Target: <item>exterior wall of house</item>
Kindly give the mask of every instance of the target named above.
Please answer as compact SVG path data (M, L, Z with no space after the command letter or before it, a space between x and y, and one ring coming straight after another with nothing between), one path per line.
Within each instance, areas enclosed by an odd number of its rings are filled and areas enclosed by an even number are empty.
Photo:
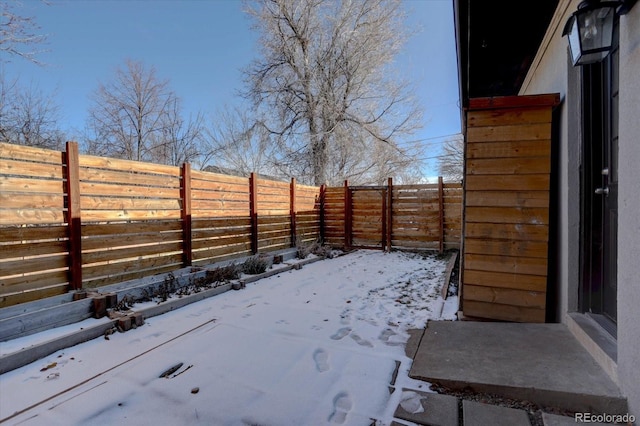
M529 74L523 84L520 95L528 95L550 93L561 93L561 104L558 111L559 126L555 150L558 157L556 175L558 192L551 202L556 204L557 218L557 252L556 267L555 280L557 303L556 319L565 322L565 313L577 311L578 305L579 261L579 208L579 195L575 189L579 187L579 164L580 158L579 129L572 127L571 115L576 113L572 107L576 100L568 98L568 74L571 70L567 56L567 39L561 35L566 19L576 10L580 1L564 1L560 2L543 41L542 47L535 58Z
M630 411L638 418L640 414L640 331L640 276L637 265L640 254L640 147L640 70L640 5L636 4L630 12L620 18L620 84L619 106L620 110L618 168L619 175L618 213L619 217L618 248L618 318L617 341L617 375L620 388L628 399ZM567 314L576 311L578 306L579 264L579 199L580 127L577 123L577 110L580 105L579 90L571 86L570 73L574 72L567 59L567 40L562 34L564 23L577 8L580 0L561 0L558 8L536 58L524 83L520 95L527 95L559 92L563 101L559 111L558 182L559 191L557 195L558 233L557 271L559 320L569 322Z
M631 409L638 419L640 412L640 277L638 266L640 255L640 84L640 5L636 4L628 14L620 18L620 81L619 166L619 186L618 213L619 217L618 250L618 370L620 384L623 392L628 398Z

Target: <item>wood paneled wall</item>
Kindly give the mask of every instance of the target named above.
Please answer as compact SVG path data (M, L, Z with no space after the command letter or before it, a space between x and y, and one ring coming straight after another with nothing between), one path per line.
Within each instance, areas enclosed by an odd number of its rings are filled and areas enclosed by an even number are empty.
M529 322L545 322L547 284L552 130L552 111L559 101L559 95L541 95L543 96L471 99L466 116L464 231L462 307L465 315L502 320Z

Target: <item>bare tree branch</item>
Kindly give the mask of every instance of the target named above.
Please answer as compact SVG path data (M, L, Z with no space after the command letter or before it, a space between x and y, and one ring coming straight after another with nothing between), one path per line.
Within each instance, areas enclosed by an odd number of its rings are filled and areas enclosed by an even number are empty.
M35 47L46 42L47 36L43 34L38 34L40 28L33 17L22 16L13 10L21 3L17 1L1 1L0 6L0 52L4 52L0 57L0 65L3 62L10 62L9 58L14 57L19 57L39 65L44 65L36 56L45 51Z
M443 144L443 155L439 157L438 162L439 172L446 180L460 182L463 180L464 154L464 141L461 135L460 136L446 140Z
M303 179L307 178L315 184L336 183L350 175L355 180L370 180L376 164L384 163L397 148L387 150L383 145L396 146L400 138L413 132L419 127L422 114L405 84L392 73L392 63L407 37L401 3L397 0L348 0L337 2L330 0L263 0L247 4L247 11L254 19L256 29L260 32L261 58L245 71L245 80L248 86L245 96L252 101L259 114L266 117L264 127L277 136L275 140L279 142L277 164Z
M22 87L17 79L10 81L6 79L0 70L0 140L16 144L32 146L50 149L61 149L65 141L65 135L58 127L60 120L60 107L55 103L54 96L45 94L36 86Z
M158 79L154 67L147 68L140 62L127 60L124 68L117 68L113 80L99 85L93 96L93 104L89 111L88 132L86 147L93 153L140 161L153 161L175 165L195 159L200 154L199 147L204 132L203 117L200 113L186 121L181 117L181 102L169 88L168 81Z

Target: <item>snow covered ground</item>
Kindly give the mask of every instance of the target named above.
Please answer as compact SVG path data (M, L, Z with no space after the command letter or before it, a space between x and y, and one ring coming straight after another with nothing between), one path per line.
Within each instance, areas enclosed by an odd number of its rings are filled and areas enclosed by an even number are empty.
M409 411L416 403L413 392L402 392L403 388L427 391L428 384L408 378L411 361L404 352L408 328L423 328L429 319L454 319L457 308L457 298L442 299L439 292L446 266L446 259L401 252L359 251L347 255L322 261L249 284L242 291L231 291L148 320L143 327L91 341L60 351L38 361L0 376L0 423L32 425L106 425L110 424L155 425L313 425L336 424L361 425L389 425L399 402ZM48 331L24 339L49 339L57 331ZM163 378L158 376L179 363L180 368ZM29 342L17 340L0 345L24 346ZM396 368L399 374L391 387Z

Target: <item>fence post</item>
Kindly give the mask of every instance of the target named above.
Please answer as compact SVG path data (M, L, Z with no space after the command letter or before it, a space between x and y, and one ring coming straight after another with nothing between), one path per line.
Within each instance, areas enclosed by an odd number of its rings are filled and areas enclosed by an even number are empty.
M181 186L181 194L182 204L181 215L183 230L183 265L184 267L192 265L192 229L191 196L191 168L189 163L183 163L181 170L182 185Z
M381 190L382 200L381 218L382 232L382 250L385 251L387 250L387 210L387 188Z
M296 178L292 176L290 186L290 209L291 231L291 247L296 247L297 242L296 215Z
M82 288L82 261L81 218L80 193L79 180L79 154L77 142L67 142L64 156L67 170L65 188L68 201L68 206L67 216L69 240L69 282L71 290L78 290Z
M257 254L258 250L258 222L257 199L257 177L255 172L251 172L249 183L250 189L250 210L251 232L251 250L253 254Z
M345 228L344 243L347 250L351 247L352 219L352 212L351 197L348 180L345 180L344 185L344 202Z
M438 188L439 210L439 251L441 254L444 250L444 205L443 198L444 194L443 189L443 180L442 176L438 176Z
M392 215L393 186L393 182L391 177L389 177L387 187L387 216L386 241L388 249L386 250L391 251L392 242L392 228L393 224Z
M325 206L326 188L326 184L322 184L320 188L319 199L319 211L320 233L320 238L321 244L325 244Z

